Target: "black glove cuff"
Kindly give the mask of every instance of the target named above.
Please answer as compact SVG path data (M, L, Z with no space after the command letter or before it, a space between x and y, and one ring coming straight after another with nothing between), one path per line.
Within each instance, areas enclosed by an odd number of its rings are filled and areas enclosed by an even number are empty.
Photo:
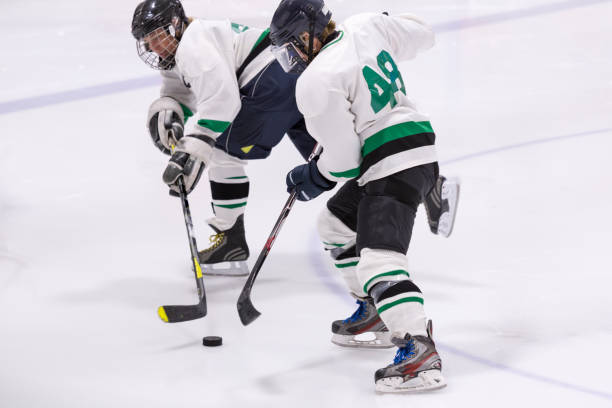
M151 119L148 126L150 135L153 143L161 152L167 155L171 155L171 151L163 146L160 139L158 132L157 126L158 116L157 112Z
M175 163L181 167L179 168L184 168L187 163L189 159L190 155L184 152L175 152L172 156L170 160L171 162Z
M309 162L309 169L311 177L314 183L324 191L328 191L334 188L337 183L326 178L321 174L317 167L318 157L316 157Z

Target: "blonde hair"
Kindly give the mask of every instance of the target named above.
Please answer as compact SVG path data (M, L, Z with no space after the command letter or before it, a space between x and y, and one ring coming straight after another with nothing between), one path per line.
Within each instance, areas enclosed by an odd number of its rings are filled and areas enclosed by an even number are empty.
M318 37L323 46L325 44L325 40L332 34L336 31L336 23L331 19L323 30L320 36ZM299 39L303 45L306 52L308 52L309 45L308 44L309 33L305 30L299 37Z
M329 22L321 34L321 41L324 43L327 38L330 35L335 32L336 28L336 24L334 20L330 20Z

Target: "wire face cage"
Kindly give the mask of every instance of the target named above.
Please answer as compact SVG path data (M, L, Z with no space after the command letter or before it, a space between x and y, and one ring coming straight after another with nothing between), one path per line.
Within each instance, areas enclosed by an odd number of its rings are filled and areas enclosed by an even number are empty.
M171 24L166 25L155 29L137 41L137 51L140 58L148 65L157 70L169 70L173 68L175 64L175 54L179 43L176 37L176 28Z

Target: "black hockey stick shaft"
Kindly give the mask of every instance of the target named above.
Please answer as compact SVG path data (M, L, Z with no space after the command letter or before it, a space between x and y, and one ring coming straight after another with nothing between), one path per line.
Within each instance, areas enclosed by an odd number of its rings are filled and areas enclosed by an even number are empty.
M255 280L264 262L268 255L282 225L287 217L298 195L294 190L290 195L281 213L254 266L249 275L237 302L238 312L241 322L245 325L249 324L259 317L261 313L255 308L251 300L250 294Z
M180 177L178 181L181 201L187 233L189 241L190 251L194 267L193 271L194 271L199 299L205 299L205 291L198 253L197 244L193 231L193 224L190 209L183 177ZM206 305L205 301L203 305Z
M197 288L199 302L194 305L176 305L160 306L158 309L158 314L163 321L170 323L182 322L196 319L204 317L207 313L206 296L202 273L199 261L197 246L196 240L193 233L193 225L185 186L183 178L179 177L178 181L179 193L183 211L184 219L188 236L193 267Z
M271 249L273 244L277 237L284 222L288 216L297 197L297 192L294 190L290 195L285 204L254 266L249 275L237 302L238 313L242 324L246 326L258 318L261 314L254 306L251 299L251 292L254 282L258 275L261 268ZM321 149L318 143L316 144L308 160L309 162L316 156L320 154Z

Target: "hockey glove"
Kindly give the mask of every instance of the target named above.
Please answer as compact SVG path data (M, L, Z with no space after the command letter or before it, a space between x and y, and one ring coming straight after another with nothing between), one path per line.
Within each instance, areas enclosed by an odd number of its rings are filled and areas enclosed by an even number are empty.
M180 139L170 160L162 176L163 181L170 186L170 195L178 196L178 189L177 182L179 177L183 176L187 193L190 193L195 187L203 171L210 161L212 156L214 141L212 138L202 135L189 135Z
M316 197L325 191L331 190L335 187L336 183L325 178L319 171L317 167L317 159L314 159L309 162L296 167L288 173L286 178L287 190L290 194L294 189L297 193L297 199L301 201L308 201Z
M164 153L170 155L172 150L172 146L176 145L183 136L184 124L184 116L183 111L180 105L175 99L168 97L161 97L153 102L149 108L147 122L149 132L152 140L156 147Z

